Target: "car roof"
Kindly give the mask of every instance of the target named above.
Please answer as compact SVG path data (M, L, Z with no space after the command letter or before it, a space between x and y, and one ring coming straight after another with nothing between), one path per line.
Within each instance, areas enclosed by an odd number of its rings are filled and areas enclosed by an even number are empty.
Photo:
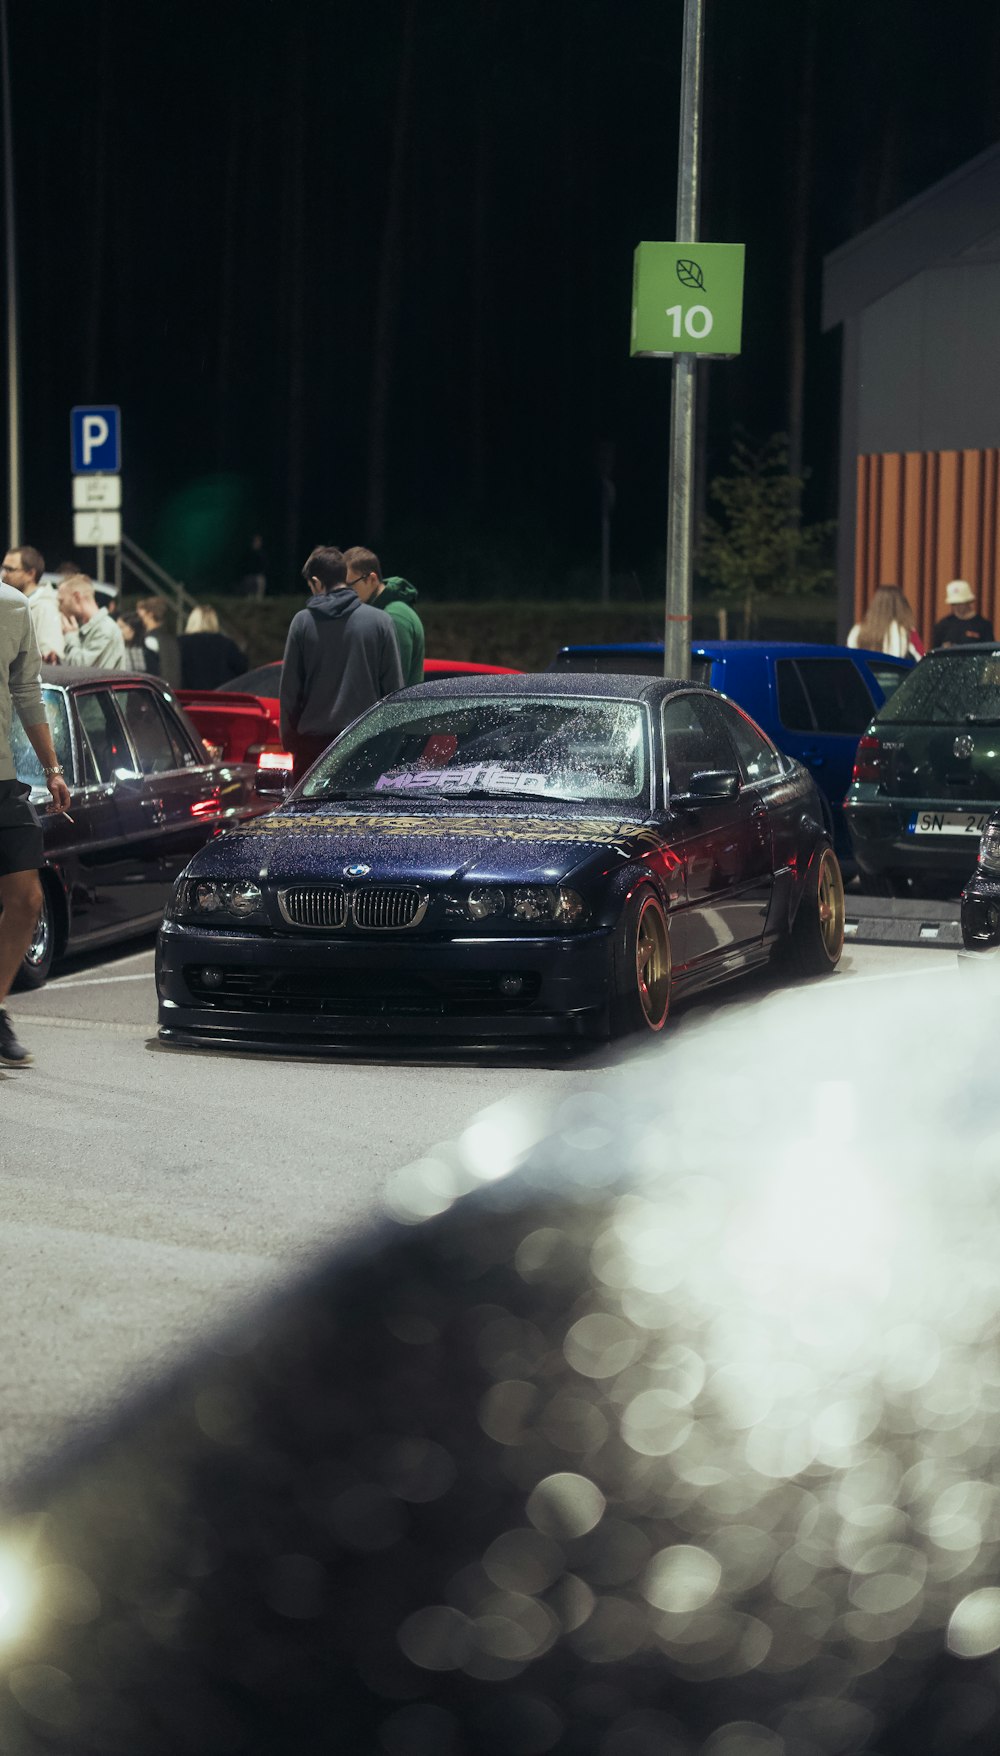
M652 678L643 675L540 672L489 676L473 676L423 683L405 691L407 697L438 698L457 696L511 697L546 696L586 697L638 701L652 697L657 699L676 690L689 688L711 694L704 686L681 679Z
M1000 647L1000 641L963 642L959 647L954 645L935 649L925 656L936 659L953 659L962 657L970 652L974 653L997 651Z
M765 655L785 657L843 656L847 652L859 651L881 659L889 655L867 649L851 649L842 644L830 643L776 641L706 640L692 639L691 650L697 655L722 658L738 655ZM641 642L601 643L590 644L576 643L559 648L559 656L566 654L597 655L604 653L647 655L663 654L663 642Z
M142 671L111 671L99 668L72 667L61 665L41 665L41 681L48 686L53 685L68 689L84 684L92 685L96 683L137 682L148 684L165 693L174 692L157 675Z

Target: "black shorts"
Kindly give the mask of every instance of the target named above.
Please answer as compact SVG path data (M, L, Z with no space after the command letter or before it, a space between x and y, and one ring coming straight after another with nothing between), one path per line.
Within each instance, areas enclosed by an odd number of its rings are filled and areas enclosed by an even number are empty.
M28 870L36 870L41 867L44 857L43 831L37 814L29 800L30 787L17 780L0 780L0 877Z

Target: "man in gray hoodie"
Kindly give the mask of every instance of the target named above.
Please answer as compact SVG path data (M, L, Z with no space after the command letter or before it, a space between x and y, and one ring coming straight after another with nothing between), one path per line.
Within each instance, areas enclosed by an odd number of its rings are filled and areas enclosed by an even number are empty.
M280 687L280 721L282 741L294 758L293 778L297 782L332 740L358 716L388 694L403 687L403 676L393 622L384 612L368 607L346 584L347 567L340 549L318 546L301 569L312 597L308 606L293 617L287 637Z

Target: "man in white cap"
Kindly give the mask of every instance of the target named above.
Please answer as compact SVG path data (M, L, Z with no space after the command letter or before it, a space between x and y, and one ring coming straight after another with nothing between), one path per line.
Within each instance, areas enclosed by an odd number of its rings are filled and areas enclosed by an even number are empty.
M995 638L992 625L985 617L975 614L975 595L969 583L962 579L954 579L947 584L945 591L948 613L936 623L933 631L932 648L967 644L973 642L991 641Z

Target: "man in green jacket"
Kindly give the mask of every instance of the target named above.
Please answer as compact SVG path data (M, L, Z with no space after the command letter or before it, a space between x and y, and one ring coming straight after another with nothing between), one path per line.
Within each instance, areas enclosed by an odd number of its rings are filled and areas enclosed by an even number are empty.
M392 618L402 665L405 687L413 686L424 681L425 636L422 624L413 607L417 597L416 588L404 578L395 576L383 581L378 556L369 549L357 546L348 549L343 556L347 566L347 586L353 589L363 601L385 612Z

